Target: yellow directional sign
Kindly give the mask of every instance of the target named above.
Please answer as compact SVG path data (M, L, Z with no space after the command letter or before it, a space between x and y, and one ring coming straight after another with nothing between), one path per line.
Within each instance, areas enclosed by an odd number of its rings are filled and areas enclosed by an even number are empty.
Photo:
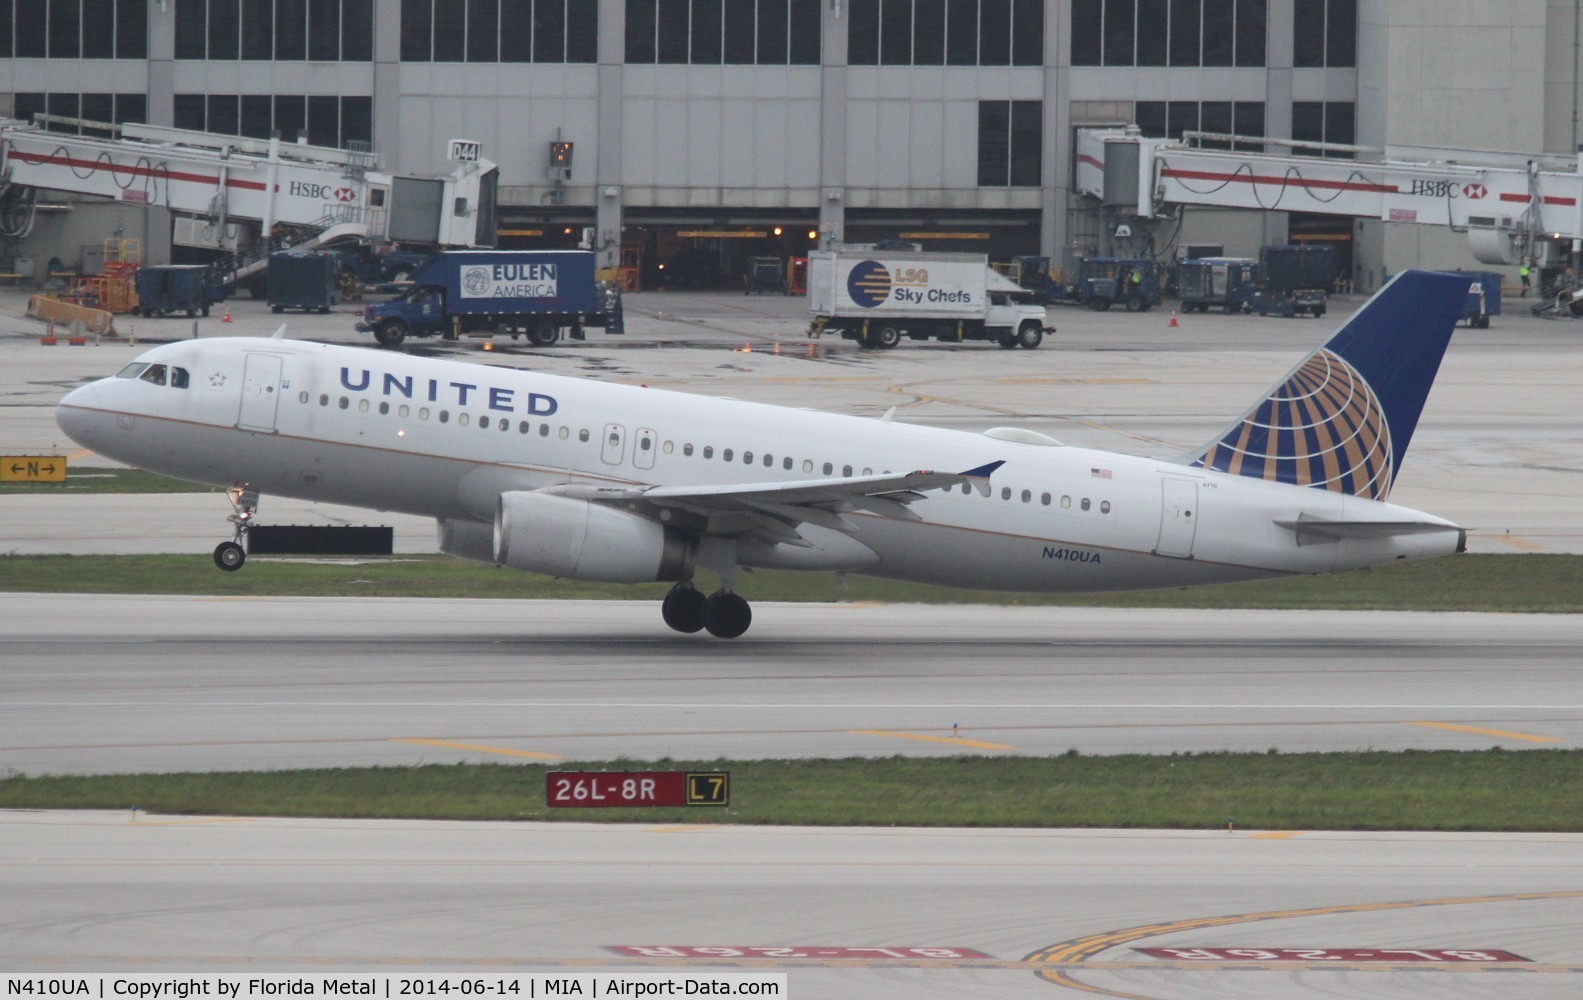
M63 456L2 456L0 460L0 482L46 482L65 483L67 474L67 459Z

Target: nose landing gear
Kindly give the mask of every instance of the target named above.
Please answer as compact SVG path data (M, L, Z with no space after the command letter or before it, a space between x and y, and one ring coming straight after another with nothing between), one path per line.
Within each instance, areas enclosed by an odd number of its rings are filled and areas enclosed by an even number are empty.
M259 497L257 492L242 485L227 489L227 496L234 510L227 520L236 525L233 540L220 543L214 550L213 556L216 567L228 572L239 570L246 561L246 552L243 543L250 528L252 519L258 509Z

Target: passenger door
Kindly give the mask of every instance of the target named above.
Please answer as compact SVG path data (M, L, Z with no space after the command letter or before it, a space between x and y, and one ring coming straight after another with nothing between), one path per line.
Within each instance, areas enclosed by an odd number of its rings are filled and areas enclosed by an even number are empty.
M237 426L242 429L269 432L275 432L283 361L279 355L249 353L245 355L243 384Z
M1162 509L1159 536L1153 553L1165 557L1192 559L1197 517L1197 484L1195 480L1177 477L1164 477L1162 481Z

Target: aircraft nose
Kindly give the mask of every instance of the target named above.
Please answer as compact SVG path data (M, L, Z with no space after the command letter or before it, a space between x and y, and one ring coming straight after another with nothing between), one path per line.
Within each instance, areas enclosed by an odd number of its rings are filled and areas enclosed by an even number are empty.
M91 438L98 419L99 389L95 382L73 390L60 400L55 411L57 424L65 434L78 444L91 447Z

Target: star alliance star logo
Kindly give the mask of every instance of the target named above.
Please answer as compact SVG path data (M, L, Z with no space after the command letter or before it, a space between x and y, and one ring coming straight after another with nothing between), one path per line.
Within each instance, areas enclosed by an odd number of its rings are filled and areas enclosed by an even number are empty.
M218 372L211 375L209 380L211 387L224 387L226 380L225 374Z

